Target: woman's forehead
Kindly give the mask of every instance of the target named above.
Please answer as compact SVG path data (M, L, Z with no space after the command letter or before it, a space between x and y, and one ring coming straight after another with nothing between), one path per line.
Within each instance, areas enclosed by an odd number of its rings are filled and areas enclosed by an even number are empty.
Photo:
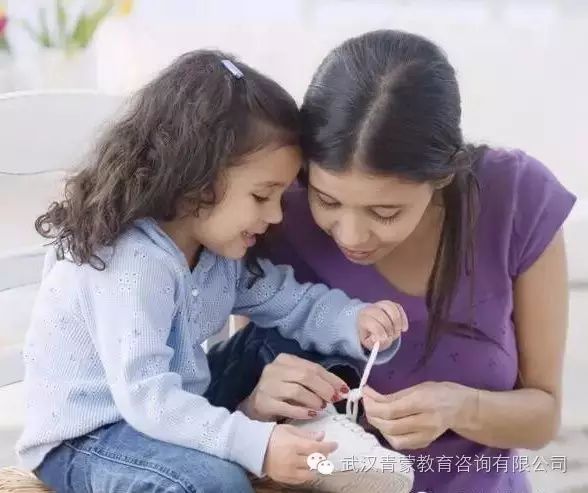
M353 167L343 172L327 170L315 164L310 164L309 177L310 185L318 190L331 196L342 202L362 204L395 204L405 202L411 202L418 195L427 189L427 184L412 182L394 175L379 175L371 174L360 169Z

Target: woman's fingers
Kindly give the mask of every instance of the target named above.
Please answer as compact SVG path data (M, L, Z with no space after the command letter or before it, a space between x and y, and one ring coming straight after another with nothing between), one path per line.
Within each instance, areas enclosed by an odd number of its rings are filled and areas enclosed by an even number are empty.
M384 435L385 438L394 450L415 450L424 448L430 445L437 437L433 436L428 433L422 432L417 432L403 435L395 436Z
M380 418L386 420L396 419L420 413L422 410L418 403L410 396L398 399L393 399L385 401L372 399L368 392L364 392L363 401L364 407L368 418L373 417Z
M391 394L389 395L385 395L378 392L372 388L368 385L363 386L363 394L366 395L376 402L387 402L391 400Z
M279 362L276 358L276 364L273 369L276 374L276 379L282 382L288 382L301 385L308 390L316 395L325 402L332 402L340 400L340 394L345 393L349 390L344 381L335 375L329 372L319 365L296 357L292 355L285 355L281 357Z
M370 423L384 434L389 435L396 436L425 431L424 430L423 423L423 415L414 415L391 420L374 417L368 418Z
M293 405L307 408L309 410L317 411L324 407L325 401L316 394L305 387L297 383L285 382L278 388L276 397Z
M266 366L250 400L257 415L266 418L280 417L294 419L306 419L313 418L326 403L335 402L342 399L342 395L350 391L344 381L332 373L317 364L289 354L281 354L271 363Z
M290 403L283 400L271 398L272 400L271 409L272 415L281 417L282 418L286 418L300 420L310 419L316 416L317 411L307 408L309 407Z

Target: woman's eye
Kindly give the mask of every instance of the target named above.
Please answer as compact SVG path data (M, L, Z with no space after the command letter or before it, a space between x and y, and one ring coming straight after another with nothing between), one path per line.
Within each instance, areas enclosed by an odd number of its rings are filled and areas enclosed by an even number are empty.
M270 198L266 196L261 196L254 194L252 194L252 195L257 202L262 203L267 202Z
M381 222L386 223L390 223L397 219L401 212L402 211L398 211L393 214L389 216L383 216L373 211L372 210L372 214L375 219Z
M336 202L328 201L324 199L319 195L316 195L317 198L322 207L331 208L338 206L338 203Z

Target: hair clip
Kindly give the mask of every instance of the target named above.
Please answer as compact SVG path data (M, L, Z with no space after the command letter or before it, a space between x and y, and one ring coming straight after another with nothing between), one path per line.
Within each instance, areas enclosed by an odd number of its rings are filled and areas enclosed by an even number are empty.
M227 59L222 59L221 62L225 67L235 78L240 79L244 77L243 73L234 63Z

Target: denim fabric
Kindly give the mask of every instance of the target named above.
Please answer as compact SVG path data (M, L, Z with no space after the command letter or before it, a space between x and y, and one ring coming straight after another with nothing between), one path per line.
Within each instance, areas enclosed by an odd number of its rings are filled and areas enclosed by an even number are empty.
M58 493L135 493L139 492L160 493L219 493L254 492L244 469L238 465L195 450L154 440L136 431L123 421L101 428L83 437L66 441L49 453L35 473L41 480Z
M245 470L237 464L191 449L155 440L136 431L125 422L121 421L101 428L82 437L66 441L49 453L35 472L39 478L58 493L113 493L140 492L173 493L178 492L201 493L245 493L253 491ZM255 388L265 365L270 363L281 353L288 353L317 363L342 377L351 388L358 385L363 363L336 354L328 355L304 351L296 341L284 338L275 330L262 328L250 324L229 339L212 347L208 353L212 381L204 396L213 404L232 410Z

